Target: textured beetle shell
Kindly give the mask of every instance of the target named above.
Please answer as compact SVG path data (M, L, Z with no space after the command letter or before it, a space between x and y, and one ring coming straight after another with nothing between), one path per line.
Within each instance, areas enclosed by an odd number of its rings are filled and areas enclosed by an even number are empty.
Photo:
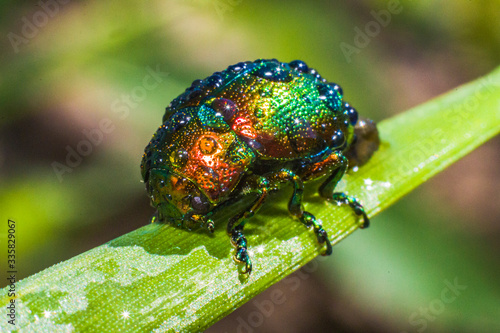
M333 83L328 83L313 69L309 68L303 62L281 63L274 59L236 64L203 80L197 80L168 106L164 118L164 123L156 133L147 148L141 165L144 179L148 170L154 168L164 168L190 180L215 204L225 199L235 187L243 174L253 171L255 165L278 165L294 161L307 163L327 150L345 150L352 141L354 125L357 120L357 112L344 102L341 88Z

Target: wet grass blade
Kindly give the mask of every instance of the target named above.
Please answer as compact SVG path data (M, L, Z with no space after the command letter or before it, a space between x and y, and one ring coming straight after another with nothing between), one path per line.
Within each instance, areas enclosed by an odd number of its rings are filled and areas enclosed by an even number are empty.
M167 225L148 225L62 263L56 265L17 283L15 300L16 314L16 326L10 325L5 319L0 321L0 331L19 329L36 332L77 331L97 332L110 331L150 331L161 332L200 331L217 321L260 292L310 261L322 251L313 233L298 222L292 220L286 210L286 197L290 194L285 191L270 201L248 225L247 233L255 270L249 279L241 279L232 260L233 249L221 223L213 236L176 229ZM338 188L360 199L371 217L386 208L411 190L500 132L500 69L491 74L457 89L449 93L379 124L383 145L369 163L344 178ZM304 207L322 220L335 244L357 228L357 222L351 211L325 202L313 194L314 184L310 184ZM0 291L0 306L5 309L10 300L8 287Z

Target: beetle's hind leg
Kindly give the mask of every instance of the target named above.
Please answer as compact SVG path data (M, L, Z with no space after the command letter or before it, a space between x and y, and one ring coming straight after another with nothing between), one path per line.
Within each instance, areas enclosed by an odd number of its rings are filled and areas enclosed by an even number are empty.
M227 226L227 231L231 238L231 242L236 248L236 252L233 258L238 263L244 264L243 274L251 274L252 266L251 260L248 254L246 238L243 233L243 229L246 222L249 218L253 216L260 207L266 198L269 190L269 182L264 177L259 177L256 185L257 189L255 191L259 195L250 208L238 214L230 219Z
M363 207L355 197L349 196L344 193L340 192L333 192L336 186L342 177L345 173L347 169L348 163L347 158L339 152L334 152L334 154L337 154L338 160L338 166L325 182L320 186L319 190L319 194L323 197L329 200L333 200L339 203L349 205L354 211L356 215L363 217L363 224L359 227L363 228L367 228L369 225L369 220L367 215Z
M326 243L326 250L323 255L330 255L332 252L332 247L327 234L326 230L323 229L321 222L314 217L311 213L304 211L302 207L303 189L304 187L301 178L290 170L284 169L274 175L271 179L277 182L289 182L293 184L294 191L288 205L289 212L295 217L299 219L306 227L313 227L315 233L320 244Z
M363 229L369 227L369 219L361 203L355 198L351 196L349 196L344 193L338 192L336 192L331 195L332 200L333 200L342 204L346 204L350 206L352 208L356 215L364 217L363 218L363 222L359 227Z

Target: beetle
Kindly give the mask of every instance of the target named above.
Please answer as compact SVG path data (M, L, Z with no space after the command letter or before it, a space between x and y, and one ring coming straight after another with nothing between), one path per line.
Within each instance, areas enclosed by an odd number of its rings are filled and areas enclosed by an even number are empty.
M284 183L292 183L293 193L288 205L290 214L308 227L313 227L319 243L326 245L325 255L331 254L332 247L327 234L320 221L302 208L303 182L323 176L328 176L319 189L319 194L326 199L350 206L363 221L360 227L368 227L369 220L362 205L355 198L333 190L348 168L348 155L354 164L364 164L379 146L379 138L375 123L367 119L358 119L358 113L351 105L343 100L343 91L339 85L328 82L314 69L298 59L287 64L274 59L259 59L252 62L240 62L201 80L195 80L187 90L172 101L167 108L161 125L145 149L141 165L142 176L153 207L157 210L152 220L166 222L190 230L202 227L214 232L213 214L243 199L251 203L228 220L227 231L235 249L234 260L243 265L242 273L250 273L252 269L244 229L245 224L262 205L270 193L277 190Z

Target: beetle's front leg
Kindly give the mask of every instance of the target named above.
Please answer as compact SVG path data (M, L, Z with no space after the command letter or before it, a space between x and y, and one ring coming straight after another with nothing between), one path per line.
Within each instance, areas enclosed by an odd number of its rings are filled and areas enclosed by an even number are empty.
M231 242L236 248L236 252L233 258L236 262L246 265L243 271L243 274L251 274L252 266L251 260L248 254L246 237L244 236L243 231L244 226L248 218L252 217L262 204L266 198L269 191L269 183L267 179L263 177L250 177L248 184L252 192L258 193L258 197L254 202L249 209L245 210L234 216L229 221L227 227L227 231L231 238Z
M323 197L329 200L333 200L340 203L349 205L354 211L356 215L363 217L363 224L359 227L363 228L367 228L369 225L369 220L367 215L363 207L356 198L349 196L344 193L340 192L334 192L336 186L346 171L348 166L347 158L340 152L336 151L331 154L336 156L333 160L337 161L336 165L335 163L336 168L326 181L320 186L319 190L319 194Z

